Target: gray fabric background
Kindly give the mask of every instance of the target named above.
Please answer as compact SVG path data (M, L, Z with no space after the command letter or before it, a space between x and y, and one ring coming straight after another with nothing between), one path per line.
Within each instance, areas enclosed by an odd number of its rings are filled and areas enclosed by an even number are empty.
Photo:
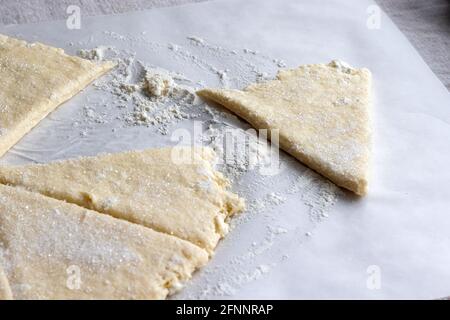
M388 14L416 48L430 67L450 91L450 7L449 0L376 0L380 7ZM81 6L83 15L93 15L119 13L165 6L172 6L194 2L206 1L208 0L132 0L128 1L116 0L30 0L26 1L8 0L0 0L0 24L16 24L61 19L66 17L66 9L69 4Z

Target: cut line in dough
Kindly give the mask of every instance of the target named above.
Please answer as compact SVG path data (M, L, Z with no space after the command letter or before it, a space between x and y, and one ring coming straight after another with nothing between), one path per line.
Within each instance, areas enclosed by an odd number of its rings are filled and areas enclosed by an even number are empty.
M208 148L198 147L175 147L108 154L54 162L46 164L36 164L20 166L0 166L0 183L24 187L31 191L72 203L142 225L189 241L207 250L211 255L218 242L228 231L227 221L230 216L244 209L244 200L228 190L228 182L221 173L214 170L215 152Z
M5 277L0 273L0 298L29 299L163 299L169 294L181 288L184 282L188 280L196 269L204 265L208 260L208 253L199 247L181 239L71 204L18 188L0 185L0 272L3 269L9 282L9 286L5 286Z
M333 61L328 64L303 65L296 69L279 71L275 80L250 85L243 90L223 89L203 89L196 93L202 97L219 103L247 121L258 129L279 129L279 144L281 148L308 166L337 184L359 195L367 194L371 137L370 122L371 90L371 73L366 68L354 69L342 62Z
M0 34L0 157L6 152L27 133L59 105L72 97L84 88L91 82L115 66L113 62L95 63L78 57L66 55L63 50L39 43L30 43Z

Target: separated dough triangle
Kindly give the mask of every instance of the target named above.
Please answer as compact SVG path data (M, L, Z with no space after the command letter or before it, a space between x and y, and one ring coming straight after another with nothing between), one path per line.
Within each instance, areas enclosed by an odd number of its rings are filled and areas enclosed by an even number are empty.
M206 251L184 240L137 225L38 194L12 187L0 186L0 264L4 269L8 279L14 299L163 299L175 289L179 289L184 281L188 280L195 269L205 264L209 258Z
M15 144L30 130L59 105L73 96L85 87L92 81L113 67L115 65L110 62L98 64L77 57L66 55L63 50L37 43L30 43L5 36L0 34L0 157Z
M368 69L352 69L348 65L333 60L329 65L321 64L305 65L296 69L280 71L275 80L251 85L243 90L213 89L199 90L199 95L223 105L259 129L279 129L279 141L280 147L310 167L340 186L348 189L362 196L367 192L368 176L368 166L370 151L370 134L369 117L371 82L371 75Z
M213 169L214 152L208 148L177 147L173 148L152 149L111 154L55 162L47 164L29 165L12 167L0 166L0 182L17 186L24 186L29 190L72 203L152 228L158 231L173 235L196 244L211 253L221 237L226 234L228 227L226 221L228 217L243 209L243 200L227 190L227 182L221 174ZM182 156L186 158L183 163L179 163Z

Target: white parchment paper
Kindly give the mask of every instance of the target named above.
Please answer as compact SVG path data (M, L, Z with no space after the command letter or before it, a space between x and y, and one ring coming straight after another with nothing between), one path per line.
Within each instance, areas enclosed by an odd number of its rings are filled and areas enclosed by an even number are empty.
M379 28L369 28L366 21L378 11L371 1L294 1L227 0L111 16L83 18L80 30L67 30L65 21L16 26L0 27L2 33L65 48L71 54L82 48L104 45L134 51L138 58L150 64L183 73L195 81L202 81L209 86L221 86L219 79L192 62L173 58L164 52L170 44L185 45L190 41L186 37L194 35L223 48L239 50L249 48L265 55L259 66L255 57L255 65L272 75L276 72L278 59L282 59L288 67L339 59L349 62L352 66L370 68L374 77L374 135L373 170L369 195L361 200L346 193L338 195L337 201L327 212L327 218L318 222L311 221L311 207L302 200L303 194L292 189L292 183L306 171L303 166L284 153L281 158L284 171L276 177L262 178L254 174L245 175L235 183L234 189L251 200L275 193L283 198L272 202L256 213L243 213L229 235L219 246L214 258L175 298L437 298L450 295L450 169L450 99L447 91L404 37L384 14L380 15ZM126 126L114 120L115 109L106 100L100 112L109 114L108 122L90 126L86 135L81 136L76 124L84 106L96 99L102 99L102 94L91 87L59 108L21 140L1 161L5 163L43 162L70 157L173 144L169 135L158 134L154 128ZM232 69L234 61L212 56L209 63L219 70ZM246 128L245 122L232 121L231 126ZM189 127L191 122L187 120L169 129L179 126ZM273 57L275 64L265 63Z

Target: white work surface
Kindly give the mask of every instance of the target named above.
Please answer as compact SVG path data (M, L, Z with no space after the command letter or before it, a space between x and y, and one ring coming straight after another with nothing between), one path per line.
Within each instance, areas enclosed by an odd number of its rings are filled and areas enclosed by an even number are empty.
M373 114L374 140L372 170L369 194L361 200L346 193L338 193L336 203L324 209L323 200L317 195L319 205L307 201L315 198L293 183L304 176L305 168L284 153L281 158L283 169L278 176L266 177L250 172L234 182L234 190L248 199L249 203L273 192L282 198L268 203L259 210L246 212L236 218L231 232L220 244L211 263L195 274L194 278L176 298L390 298L439 298L450 294L450 178L450 98L446 89L429 69L405 38L385 15L381 16L381 29L370 30L366 25L370 1L321 1L299 2L294 0L272 1L229 1L218 1L111 16L84 18L81 30L67 30L65 21L16 26L0 27L0 32L61 47L72 53L82 48L106 45L136 52L138 58L150 64L183 73L195 81L204 80L206 85L220 86L219 79L205 69L227 70L232 75L236 68L232 55L224 55L225 48L241 52L245 48L258 51L252 58L252 53L245 53L261 70L273 75L277 68L268 57L282 59L288 67L340 59L356 67L368 67L373 73L374 99ZM101 93L90 87L54 112L34 129L1 160L5 163L46 162L55 159L171 144L170 133L179 126L189 128L192 120L186 120L169 127L168 135L160 135L154 127L126 126L112 116L105 122L88 126L86 134L80 135L80 129L74 125L84 106L94 99L101 99ZM208 65L173 58L168 47L170 43L197 50L187 38L194 35L221 48L223 54L198 53L199 60L208 59ZM117 110L106 101L98 112L114 114ZM320 191L326 181L317 178L312 189ZM313 218L318 207L327 214L316 222ZM230 119L231 126L247 128L244 123ZM231 80L230 87L238 85Z

